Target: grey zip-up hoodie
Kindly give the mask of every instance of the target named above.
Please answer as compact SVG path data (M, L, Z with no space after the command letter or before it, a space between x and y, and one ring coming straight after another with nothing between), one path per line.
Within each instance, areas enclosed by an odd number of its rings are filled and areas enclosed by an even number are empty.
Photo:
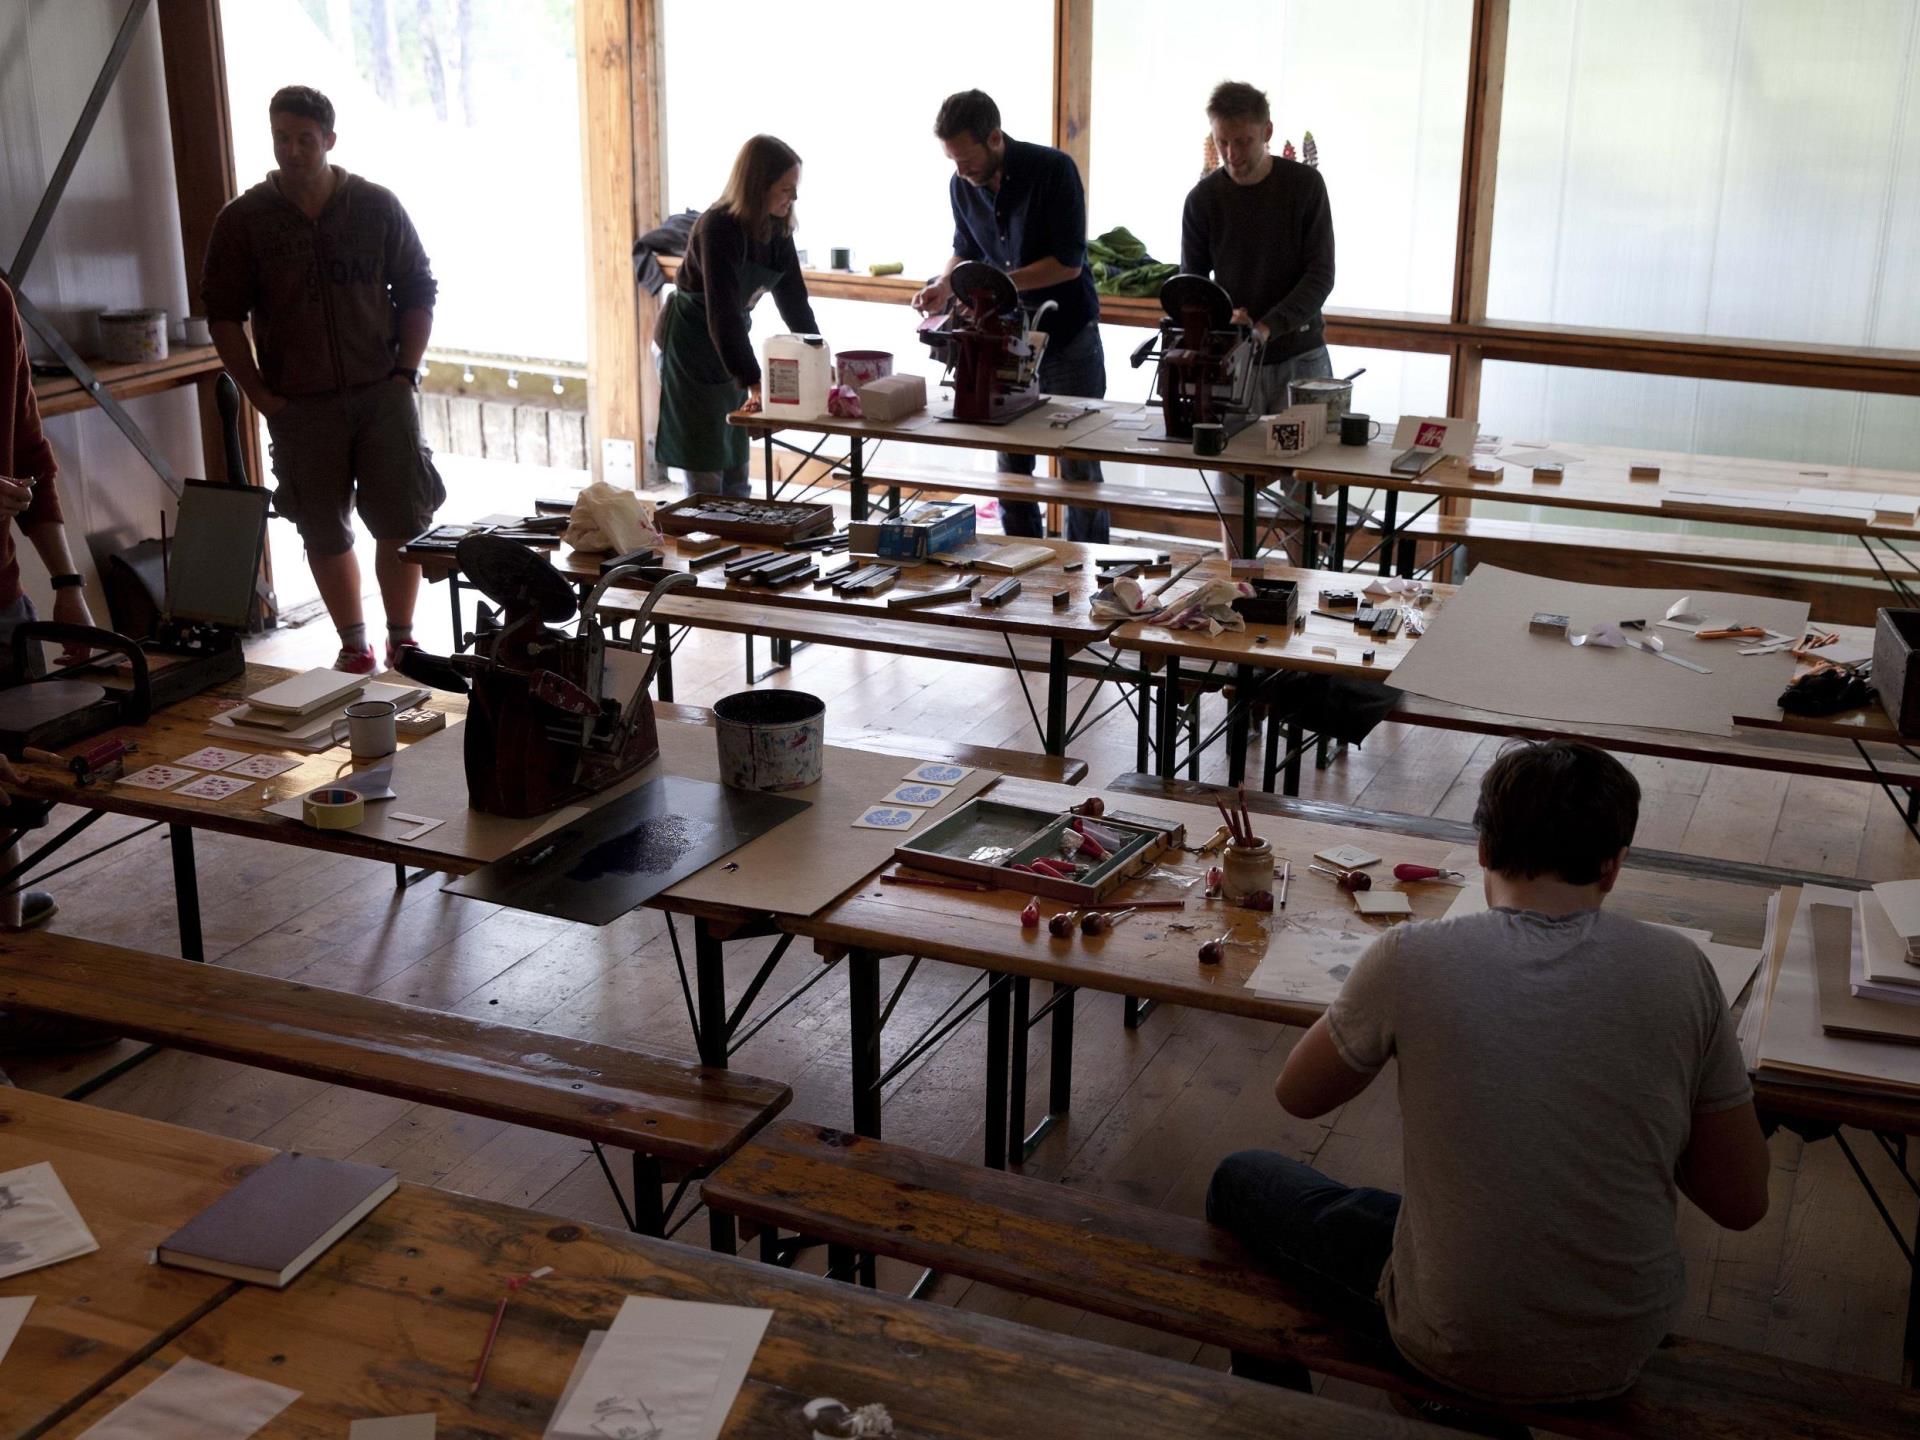
M386 380L395 365L397 317L404 309L432 309L438 289L417 231L390 190L335 167L339 183L316 222L281 194L271 176L226 204L215 221L204 264L200 297L205 315L212 321L250 322L262 380L277 394L293 396L325 393Z

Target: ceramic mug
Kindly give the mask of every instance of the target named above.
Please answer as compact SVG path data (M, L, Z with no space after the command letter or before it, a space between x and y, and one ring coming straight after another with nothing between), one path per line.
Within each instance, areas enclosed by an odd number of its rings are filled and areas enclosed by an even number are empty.
M1195 422L1191 428L1191 447L1194 454L1205 456L1218 456L1224 452L1226 441L1224 426L1211 422Z
M1349 446L1363 446L1379 436L1382 430L1381 422L1375 421L1365 412L1348 412L1340 417L1340 443Z
M347 706L343 718L334 721L330 731L330 738L335 746L344 742L339 727L347 725L346 739L354 759L374 759L394 754L397 744L395 719L398 707L392 702L380 700L362 700Z

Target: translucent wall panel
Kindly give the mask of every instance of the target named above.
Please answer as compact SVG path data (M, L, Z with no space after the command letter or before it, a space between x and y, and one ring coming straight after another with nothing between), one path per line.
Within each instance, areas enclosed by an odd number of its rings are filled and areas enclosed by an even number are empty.
M1285 0L1219 0L1193 12L1152 0L1099 0L1095 3L1090 218L1095 233L1124 224L1161 260L1178 262L1180 217L1186 193L1200 177L1207 95L1223 79L1247 80L1268 92L1274 115L1275 147L1313 131L1336 225L1337 275L1331 306L1446 313L1451 290L1471 21L1470 0L1376 0L1365 5Z
M386 7L387 25L377 35L356 7L289 0L226 0L221 9L238 175L244 189L273 169L267 101L283 84L307 84L325 92L337 108L336 162L393 190L415 221L440 284L432 346L436 348L581 362L586 355L583 213L574 7L570 0L531 5L515 0L430 0ZM198 276L201 256L188 263Z
M1510 23L1489 301L1493 317L1807 342L1904 347L1920 344L1920 262L1910 241L1920 223L1920 5L1894 0L1514 0Z
M1512 439L1542 439L1626 446L1691 453L1920 471L1920 397L1874 395L1488 361L1482 378L1481 431Z
M943 6L860 1L828 7L795 6L782 0L663 0L667 194L671 210L704 209L720 193L740 144L757 131L779 135L803 157L797 240L814 266L826 268L830 247L851 248L858 269L874 261L902 261L912 277L934 273L949 255L953 230L946 186L953 169L931 131L939 104L952 91L979 87L995 97L1009 135L1046 143L1051 134L1052 0L974 0L962 12Z

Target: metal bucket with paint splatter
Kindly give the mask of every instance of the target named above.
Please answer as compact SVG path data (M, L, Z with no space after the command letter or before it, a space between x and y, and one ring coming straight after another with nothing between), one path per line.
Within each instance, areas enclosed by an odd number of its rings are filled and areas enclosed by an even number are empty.
M726 786L761 791L785 791L807 787L821 780L824 742L824 701L800 691L770 690L740 692L721 698L715 705L720 780Z

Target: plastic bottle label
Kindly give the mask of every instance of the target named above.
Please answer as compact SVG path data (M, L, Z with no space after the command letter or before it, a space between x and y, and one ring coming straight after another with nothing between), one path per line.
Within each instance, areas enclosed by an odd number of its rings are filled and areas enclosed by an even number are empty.
M798 360L773 358L767 361L765 396L768 403L798 405L800 398L800 366Z

